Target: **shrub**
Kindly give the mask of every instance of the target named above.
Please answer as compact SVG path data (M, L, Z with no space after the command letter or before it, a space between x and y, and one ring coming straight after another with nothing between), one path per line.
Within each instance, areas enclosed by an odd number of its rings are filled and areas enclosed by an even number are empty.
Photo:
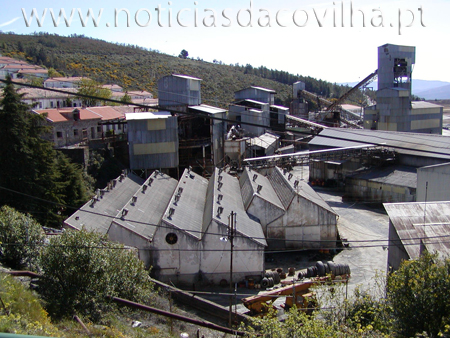
M93 232L81 231L68 231L59 237L53 239L43 251L41 258L41 263L43 274L38 289L46 303L48 311L57 318L76 314L89 317L89 319L95 322L99 321L104 313L112 311L116 308L115 304L110 300L110 296L116 296L138 302L149 302L152 295L153 285L145 268L143 262L139 261L134 254L122 246L108 241L105 237Z
M41 226L34 219L27 215L23 214L8 206L3 206L0 210L0 259L2 263L14 269L21 269L27 265L31 268L35 268L37 263L37 259L44 235Z

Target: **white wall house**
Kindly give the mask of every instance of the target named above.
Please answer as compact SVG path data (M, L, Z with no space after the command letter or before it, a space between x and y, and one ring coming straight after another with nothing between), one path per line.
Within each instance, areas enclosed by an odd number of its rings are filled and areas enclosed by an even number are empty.
M80 85L83 80L87 80L89 81L90 79L86 77L54 77L47 79L44 83L44 87L47 88L79 88Z

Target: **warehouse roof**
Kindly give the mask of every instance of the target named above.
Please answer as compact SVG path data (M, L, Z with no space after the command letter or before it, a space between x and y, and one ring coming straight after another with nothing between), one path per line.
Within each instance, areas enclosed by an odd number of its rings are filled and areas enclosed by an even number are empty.
M350 177L355 178L386 184L406 187L413 188L417 188L417 168L405 166L391 166L387 167L379 167L358 172Z
M212 198L207 198L207 210L212 212L212 218L218 223L228 225L228 217L232 212L236 212L236 232L256 242L261 245L267 245L263 231L260 223L250 218L250 217L246 212L241 196L240 186L238 179L217 168L216 169L210 179L210 186L212 186L213 190Z
M200 240L202 239L203 223L203 217L205 205L205 198L208 185L208 180L188 169L186 169L181 177L162 218L164 222L184 231Z
M174 179L156 170L145 182L122 209L114 220L115 223L131 231L148 240L152 239L173 194L178 182Z
M245 208L248 209L249 205L252 200L254 195L257 195L268 202L284 211L284 207L270 182L268 178L251 169L246 167L240 179L240 183L242 196Z
M285 209L288 209L294 197L299 196L313 203L334 214L338 214L328 205L328 203L324 200L312 189L307 182L295 176L287 171L283 171L279 168L275 167L269 177L270 180L276 192L284 205Z
M448 257L450 254L450 242L448 241L450 230L450 202L446 201L444 202L426 202L404 203L385 203L384 207L389 215L390 221L398 235L408 255L412 259L417 259L420 255L420 248L421 244L425 247L428 252L432 253L436 252L443 257Z
M319 134L310 141L308 145L318 148L337 148L354 146L366 144L378 145L390 148L392 148L399 153L424 157L430 157L446 159L450 159L450 137L446 136L431 134L386 131L362 129L327 128L322 130Z
M102 234L106 234L113 219L117 216L124 206L139 189L144 180L131 173L127 174L124 173L116 179L111 182L108 187L99 190L97 195L84 205L70 217L64 221L64 225L78 230L85 229L89 231L95 231Z

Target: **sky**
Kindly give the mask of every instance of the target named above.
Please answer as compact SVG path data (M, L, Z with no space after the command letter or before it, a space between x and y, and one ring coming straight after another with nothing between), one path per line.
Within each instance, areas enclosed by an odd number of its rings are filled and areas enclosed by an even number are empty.
M265 0L224 1L208 0L121 1L117 0L77 1L24 0L20 1L3 1L0 16L0 31L27 34L42 31L61 35L82 34L107 41L137 45L176 56L184 49L188 51L190 57L208 61L219 60L227 64L261 66L338 83L359 81L377 69L377 48L386 43L416 47L416 62L413 73L413 79L450 81L450 68L448 64L450 23L450 0L407 1L377 0L334 1L288 0L269 1Z

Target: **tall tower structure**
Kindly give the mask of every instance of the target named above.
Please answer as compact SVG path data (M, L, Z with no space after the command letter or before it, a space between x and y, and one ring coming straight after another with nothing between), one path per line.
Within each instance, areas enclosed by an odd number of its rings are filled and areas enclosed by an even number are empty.
M412 102L412 74L415 62L416 47L387 44L378 47L378 88L376 96L377 105L366 108L364 114L364 128L369 129L406 132L414 132L442 134L442 108L439 106L420 101L421 102Z

